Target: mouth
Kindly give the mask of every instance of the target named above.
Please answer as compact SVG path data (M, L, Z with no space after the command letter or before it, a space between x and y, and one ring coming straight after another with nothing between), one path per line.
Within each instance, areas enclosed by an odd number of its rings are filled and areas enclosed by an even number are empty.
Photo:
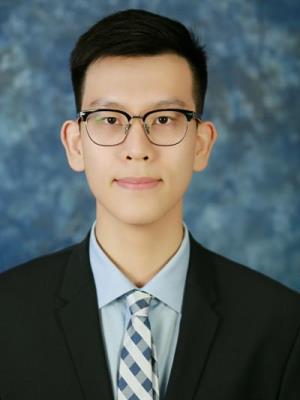
M159 184L162 180L158 178L148 177L125 177L123 178L115 179L116 184L121 187L127 189L139 190L150 189L154 188L159 185Z

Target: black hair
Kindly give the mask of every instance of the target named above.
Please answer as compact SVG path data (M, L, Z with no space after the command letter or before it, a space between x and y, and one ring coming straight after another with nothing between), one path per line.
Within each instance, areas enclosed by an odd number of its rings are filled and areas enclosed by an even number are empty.
M201 113L203 109L207 83L207 63L205 51L192 31L188 30L184 25L177 21L145 10L137 9L128 9L111 14L100 20L79 38L70 56L70 65L73 89L77 111L80 111L86 70L92 63L101 58L111 56L150 56L168 53L176 54L185 58L191 67L194 83L194 95L197 111Z

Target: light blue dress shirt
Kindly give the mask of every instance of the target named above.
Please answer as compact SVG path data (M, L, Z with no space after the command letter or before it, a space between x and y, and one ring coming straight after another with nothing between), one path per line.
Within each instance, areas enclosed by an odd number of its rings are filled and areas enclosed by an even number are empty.
M116 266L105 253L97 242L95 234L95 221L91 231L89 247L90 261L96 287L101 326L115 399L117 395L117 381L120 353L123 343L124 334L130 317L130 313L127 306L125 294L133 289L143 290L154 296L150 304L149 317L153 339L157 350L159 382L161 396L165 394L177 343L186 276L187 272L190 252L190 245L187 227L184 223L184 237L179 248L176 253L160 271L142 288L137 288Z

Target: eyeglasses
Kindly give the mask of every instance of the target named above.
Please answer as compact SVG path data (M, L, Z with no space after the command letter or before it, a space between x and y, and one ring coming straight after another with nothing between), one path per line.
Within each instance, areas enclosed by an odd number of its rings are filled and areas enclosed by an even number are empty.
M145 134L148 139L152 144L160 146L172 146L181 142L184 138L188 129L188 123L193 119L201 122L201 115L195 112L182 109L158 109L150 111L141 116L132 116L124 111L111 109L99 109L88 111L81 111L78 115L78 122L84 121L87 133L92 142L100 146L115 146L124 142L129 132L131 125L131 120L135 118L142 120Z

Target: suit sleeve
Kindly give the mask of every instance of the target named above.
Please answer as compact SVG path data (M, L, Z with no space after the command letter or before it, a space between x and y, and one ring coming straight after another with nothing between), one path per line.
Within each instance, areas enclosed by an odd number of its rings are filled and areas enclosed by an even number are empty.
M278 400L300 400L300 327L298 333L295 340L286 365L280 389Z

